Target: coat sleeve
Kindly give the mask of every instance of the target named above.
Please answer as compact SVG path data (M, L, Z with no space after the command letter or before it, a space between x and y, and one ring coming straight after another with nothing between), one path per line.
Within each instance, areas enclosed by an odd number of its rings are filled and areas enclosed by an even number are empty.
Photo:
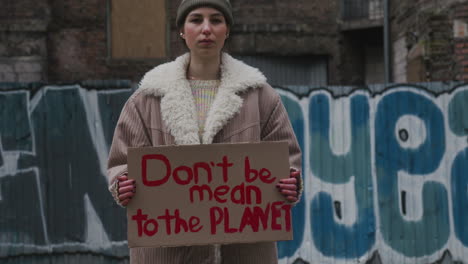
M262 141L287 141L289 150L289 162L291 171L299 171L301 174L298 178L299 183L298 183L299 201L301 197L303 189L303 185L302 174L301 170L302 166L302 156L300 148L286 110L278 94L270 87L266 88L272 90L273 95L264 97L268 101L269 99L270 103L262 103L261 106L266 106L270 105L268 113L265 123L262 128L262 132L261 137Z
M151 140L140 112L136 106L132 96L124 106L121 113L115 129L107 165L107 171L109 188L115 200L118 202L117 195L117 191L116 177L120 176L127 173L127 151L129 147L136 147L151 146Z

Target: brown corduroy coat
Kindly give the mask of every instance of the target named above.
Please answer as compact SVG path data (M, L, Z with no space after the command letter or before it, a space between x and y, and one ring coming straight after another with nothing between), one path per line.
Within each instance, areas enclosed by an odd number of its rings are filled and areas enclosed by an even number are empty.
M221 81L217 94L206 119L205 130L200 138L198 128L195 103L186 76L186 71L189 61L189 54L185 54L172 62L161 65L148 72L141 81L139 89L129 98L122 111L115 132L108 160L108 173L110 190L115 183L115 178L127 172L127 147L198 144L276 141L289 141L290 167L299 171L301 167L301 152L287 114L278 94L266 82L266 78L257 70L237 60L226 54L222 54ZM130 257L131 263L241 263L277 263L276 243L271 242L264 243L197 246L165 248L130 248Z

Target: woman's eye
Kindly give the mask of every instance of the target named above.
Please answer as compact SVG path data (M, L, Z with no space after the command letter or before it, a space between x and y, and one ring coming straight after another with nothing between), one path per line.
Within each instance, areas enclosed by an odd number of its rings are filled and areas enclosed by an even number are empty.
M201 21L201 19L195 18L190 20L188 20L192 23L200 23Z
M222 20L220 19L213 19L210 21L214 24L217 24L222 23Z

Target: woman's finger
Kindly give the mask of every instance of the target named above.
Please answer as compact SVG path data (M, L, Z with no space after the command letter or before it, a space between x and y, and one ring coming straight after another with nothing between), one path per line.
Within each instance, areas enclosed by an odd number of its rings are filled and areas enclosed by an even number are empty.
M120 194L118 198L119 198L120 201L122 201L128 198L132 199L131 198L135 195L134 194L133 192L127 192Z
M290 196L286 197L287 201L292 202L297 202L298 200L298 198L293 196Z
M120 181L124 181L128 180L128 179L127 175L120 175L122 176L118 176L117 179Z
M295 178L287 178L285 179L281 179L279 182L282 184L297 184L297 179Z
M133 180L128 180L124 181L119 181L119 187L123 187L127 186L134 185L135 181Z
M295 191L287 190L283 189L279 191L284 195L288 196L292 196L297 197L297 192Z
M297 185L293 184L277 184L277 186L276 184L277 188L281 189L292 190L297 190Z
M128 203L132 200L128 198L124 200L119 203L123 206L127 206L128 204Z
M300 172L298 171L292 171L290 174L290 178L295 178L299 176L300 174Z
M122 194L126 192L131 192L135 193L136 191L136 186L132 185L128 186L122 187L119 188L119 194Z

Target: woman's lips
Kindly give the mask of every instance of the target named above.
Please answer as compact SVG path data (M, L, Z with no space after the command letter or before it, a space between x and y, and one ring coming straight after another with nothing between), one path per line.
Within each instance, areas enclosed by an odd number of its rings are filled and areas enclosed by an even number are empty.
M202 40L198 42L201 44L202 44L206 45L214 43L214 41L212 40Z

